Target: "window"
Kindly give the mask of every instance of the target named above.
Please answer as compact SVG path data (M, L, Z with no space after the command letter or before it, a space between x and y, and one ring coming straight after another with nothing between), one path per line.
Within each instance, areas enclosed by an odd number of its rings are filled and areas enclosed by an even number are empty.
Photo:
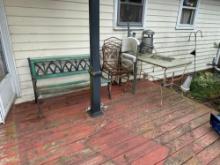
M177 29L193 29L195 24L195 21L198 9L199 0L181 0L180 8L179 13L177 25Z
M6 65L6 62L4 56L5 55L3 50L2 45L1 38L0 39L0 81L3 80L3 79L6 75L8 73ZM1 37L1 35L0 36Z
M142 27L143 26L144 14L144 1L146 0L117 0L117 26L127 26L128 22L130 23L130 26Z

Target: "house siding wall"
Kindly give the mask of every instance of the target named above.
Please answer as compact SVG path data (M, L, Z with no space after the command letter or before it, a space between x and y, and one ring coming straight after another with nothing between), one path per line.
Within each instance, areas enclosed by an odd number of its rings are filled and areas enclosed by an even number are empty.
M28 67L27 58L32 57L60 55L69 55L84 54L89 52L89 27L88 0L6 0L4 1L8 23L11 36L13 49L21 86L21 97L17 99L16 103L33 100L33 92L30 72ZM189 53L193 48L193 42L188 42L189 33L193 30L175 30L177 20L180 0L147 0L147 7L145 25L145 29L150 29L155 31L155 46L158 53L168 56L173 56L177 58L187 58L192 59ZM211 62L216 53L216 48L213 47L213 43L220 40L220 13L219 9L220 5L220 0L201 0L196 24L197 28L203 31L204 36L202 39L198 38L197 70L208 69L207 63ZM101 35L101 45L104 39L113 36L121 38L126 37L127 31L114 30L114 0L101 0L101 27L100 31ZM162 72L159 68L155 68L155 74L161 76ZM148 65L144 65L144 71L149 71L152 67ZM192 64L187 71L191 72L193 68ZM180 74L181 69L177 69L175 74ZM141 31L135 31L139 38Z

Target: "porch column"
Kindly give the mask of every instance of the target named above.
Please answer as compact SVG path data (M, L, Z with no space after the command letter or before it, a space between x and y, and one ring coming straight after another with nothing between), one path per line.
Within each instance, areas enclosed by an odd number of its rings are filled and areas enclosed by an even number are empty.
M100 4L99 0L89 0L89 13L90 33L90 66L91 66L90 70L91 96L91 108L89 112L89 113L93 118L102 114L101 107L100 88L101 90L101 76L100 63L99 46L100 39L99 30L99 24Z

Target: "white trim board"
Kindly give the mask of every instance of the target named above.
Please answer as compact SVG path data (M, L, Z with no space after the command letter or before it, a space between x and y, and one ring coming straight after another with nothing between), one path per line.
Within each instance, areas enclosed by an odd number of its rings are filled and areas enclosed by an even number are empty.
M14 84L10 83L11 78L11 74L7 74L4 79L0 82L0 109L2 117L2 121L0 121L0 123L5 123L6 118L8 113L9 112L13 102L15 101L15 97L14 88L13 90L12 85Z
M16 67L14 58L13 53L12 44L8 27L7 20L5 12L4 4L3 0L0 0L0 28L2 40L2 45L6 55L5 56L6 63L7 65L8 71L12 76L12 78L14 90L17 96L20 96L21 92L19 80L18 75L16 71Z

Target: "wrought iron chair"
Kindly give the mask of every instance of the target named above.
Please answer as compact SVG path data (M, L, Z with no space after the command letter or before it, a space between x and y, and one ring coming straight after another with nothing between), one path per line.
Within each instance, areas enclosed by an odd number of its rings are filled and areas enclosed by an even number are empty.
M118 80L118 84L120 84L122 79L123 79L126 81L130 80L129 79L129 75L131 74L131 70L123 66L122 67L121 59L121 55L120 57L121 52L121 48L122 42L121 40L115 37L112 37L105 40L102 48L103 58L102 72L106 73L108 77L108 79L110 79L112 83L116 81L117 82Z

